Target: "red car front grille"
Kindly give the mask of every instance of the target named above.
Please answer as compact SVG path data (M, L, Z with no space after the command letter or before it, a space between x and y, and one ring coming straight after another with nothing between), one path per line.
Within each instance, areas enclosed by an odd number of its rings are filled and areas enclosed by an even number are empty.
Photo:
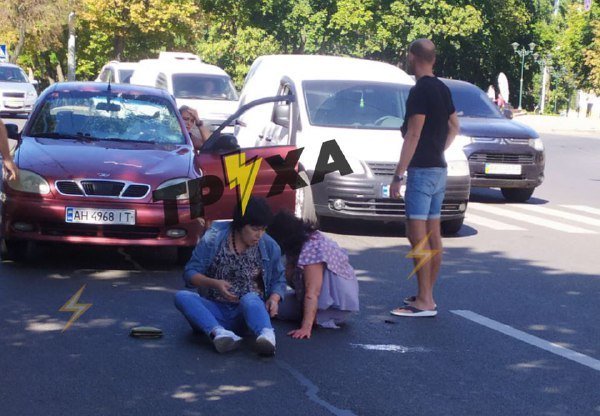
M158 237L160 232L159 228L153 227L145 227L122 225L101 225L79 224L40 224L40 234L54 236L69 236L92 237L99 237L125 239L154 239Z

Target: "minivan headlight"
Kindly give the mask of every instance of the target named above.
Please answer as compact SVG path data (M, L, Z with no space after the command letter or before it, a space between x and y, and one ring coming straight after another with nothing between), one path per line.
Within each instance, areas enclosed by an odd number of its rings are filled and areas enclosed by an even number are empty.
M8 185L11 189L18 191L42 195L50 194L50 187L47 181L41 176L33 172L26 170L20 170L18 180L7 181Z
M28 92L27 93L27 98L35 98L37 97L37 93L34 91L30 91Z
M544 146L541 138L538 138L534 139L530 139L529 142L529 146L534 148L537 151L542 151L544 150Z
M189 189L188 182L191 178L176 178L165 181L157 187L157 190L169 187L175 185L184 184L185 188L186 191L175 198L178 200L185 200L189 199Z

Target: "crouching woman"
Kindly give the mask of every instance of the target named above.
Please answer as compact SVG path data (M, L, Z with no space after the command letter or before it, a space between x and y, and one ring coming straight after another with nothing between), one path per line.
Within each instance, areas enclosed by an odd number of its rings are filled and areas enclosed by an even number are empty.
M320 232L310 223L299 219L287 212L278 213L269 227L268 232L280 246L286 258L286 274L287 282L294 290L287 293L279 309L278 319L300 321L301 327L287 334L297 339L310 338L314 324L328 328L338 328L338 324L342 323L354 312L359 310L358 282L354 271L349 262L347 254L333 241Z
M279 303L285 293L286 285L280 249L273 239L264 232L274 216L264 199L251 198L243 215L238 204L232 223L214 223L198 244L185 268L184 279L187 287L199 289L197 293L185 290L177 292L175 296L175 304L194 330L205 332L211 339L216 350L221 353L236 349L242 339L238 334L248 328L255 334L257 351L262 355L273 355L276 347L275 334L269 318L277 315Z

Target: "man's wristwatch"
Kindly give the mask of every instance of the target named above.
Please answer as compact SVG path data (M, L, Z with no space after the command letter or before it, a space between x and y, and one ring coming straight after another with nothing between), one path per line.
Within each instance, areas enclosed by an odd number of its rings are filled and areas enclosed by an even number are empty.
M401 182L403 180L403 176L401 175L394 174L393 178L393 182Z

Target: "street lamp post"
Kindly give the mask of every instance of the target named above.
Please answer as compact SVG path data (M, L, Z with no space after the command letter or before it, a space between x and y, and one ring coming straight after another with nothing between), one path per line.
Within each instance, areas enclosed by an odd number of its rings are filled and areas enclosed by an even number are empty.
M522 111L522 97L523 83L524 65L524 61L526 56L533 53L533 49L537 46L533 42L529 43L529 50L525 49L524 45L520 50L519 48L520 44L515 41L512 46L516 54L521 57L521 70L520 83L519 102L518 109Z
M533 56L536 62L542 66L542 80L541 84L540 107L540 113L543 114L545 109L546 87L547 82L548 78L549 69L551 69L552 61L552 56L548 55L544 57L540 57L539 53L534 53Z

